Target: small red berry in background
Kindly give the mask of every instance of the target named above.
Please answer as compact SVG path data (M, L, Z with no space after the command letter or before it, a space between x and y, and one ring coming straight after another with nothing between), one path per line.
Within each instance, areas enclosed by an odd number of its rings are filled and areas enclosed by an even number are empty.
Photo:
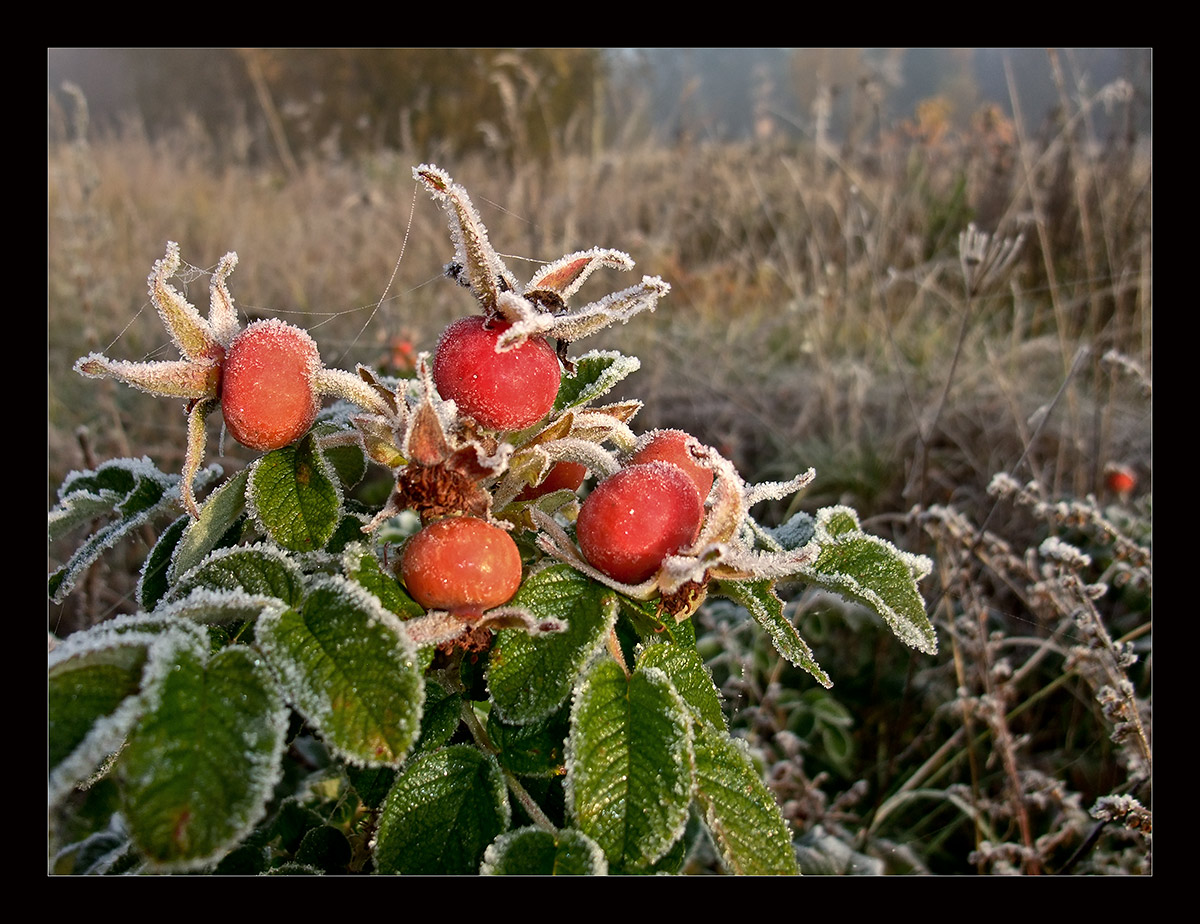
M1137 480L1134 471L1128 466L1110 462L1105 468L1106 487L1123 501L1127 500L1136 486Z
M468 622L477 621L484 611L507 603L520 588L522 566L520 554L514 541L506 531L477 518L462 516L435 521L410 538L404 548L400 565L401 577L410 595L426 609L447 611Z
M290 444L305 434L312 425L321 404L312 380L322 366L317 345L306 332L277 319L253 322L236 336L226 352L221 373L221 407L228 430L243 445L260 450L274 450Z
M522 490L515 499L519 501L527 501L536 499L557 490L568 490L575 491L579 488L587 474L587 470L584 465L568 461L560 461L553 466L539 485L531 485Z
M653 575L666 557L692 544L698 537L703 518L703 504L690 477L676 465L661 460L627 466L598 484L582 504L576 523L576 535L583 555L592 566L615 580L629 584L640 583Z
M561 380L561 368L555 351L542 337L532 337L519 346L498 354L495 349L499 336L512 325L506 322L490 321L479 315L456 320L444 330L437 345L432 370L435 385L443 398L455 401L461 413L471 416L481 425L495 430L515 430L527 427L544 417L553 407Z
M691 478L703 501L711 491L714 479L713 472L700 464L688 453L685 443L692 436L684 431L675 429L662 429L654 432L649 442L634 453L632 460L634 464L658 460L669 462L678 466Z

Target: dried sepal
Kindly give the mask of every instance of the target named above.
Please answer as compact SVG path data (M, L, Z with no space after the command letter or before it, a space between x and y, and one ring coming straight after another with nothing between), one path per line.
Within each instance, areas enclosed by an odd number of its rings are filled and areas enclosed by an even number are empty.
M431 610L424 615L404 622L403 626L410 639L419 647L450 645L469 633L476 633L482 630L520 629L533 636L563 632L567 626L566 622L555 617L538 618L528 610L520 607L502 606L484 612L477 620L465 620L447 611Z
M423 164L413 169L414 178L423 183L436 201L447 209L450 221L451 237L455 247L457 263L462 267L470 288L488 312L495 314L500 293L506 289L516 288L517 283L490 244L487 231L464 188L454 182L444 170L433 165Z
M576 292L593 272L600 267L629 270L635 265L631 257L624 252L598 247L565 256L554 262L544 266L536 272L526 289L525 295L533 300L540 291L549 291L564 300Z
M206 442L206 417L219 405L216 398L206 398L198 401L189 409L187 431L187 445L182 474L181 497L187 511L195 519L199 519L200 513L194 494L194 479L203 461Z
M188 359L195 361L219 359L228 343L219 339L213 326L202 318L196 308L166 281L177 272L181 262L178 242L168 242L165 257L156 261L148 279L149 295L179 352ZM228 327L225 304L232 313L232 303L221 277L218 288L224 290L224 304L210 304L210 317L215 313L220 318L223 329ZM219 269L227 276L237 264L236 254L231 252L219 263ZM217 300L217 289L210 290L210 298ZM232 325L236 332L236 317Z
M196 399L215 394L220 380L220 366L216 363L200 363L188 360L147 362L143 363L110 359L98 353L92 353L76 361L74 368L76 372L90 378L113 378L146 392L158 396Z

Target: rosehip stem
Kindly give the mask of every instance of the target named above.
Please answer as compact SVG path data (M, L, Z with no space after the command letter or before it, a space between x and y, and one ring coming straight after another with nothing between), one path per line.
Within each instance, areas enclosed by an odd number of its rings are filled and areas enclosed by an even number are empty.
M505 768L500 767L506 784L530 818L537 826L557 836L558 830L532 798L512 772ZM495 755L499 753L476 714L470 700L463 699L461 706L461 715L477 744L490 754Z

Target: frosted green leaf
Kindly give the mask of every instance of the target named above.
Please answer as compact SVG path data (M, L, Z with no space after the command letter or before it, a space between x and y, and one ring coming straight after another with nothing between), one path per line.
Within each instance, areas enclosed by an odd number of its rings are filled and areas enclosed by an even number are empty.
M500 768L494 759L467 745L454 745L413 760L401 774L386 799L380 819L374 858L377 872L408 874L472 874L478 871L485 849L510 824L511 812Z
M321 450L331 466L343 488L348 490L358 484L366 473L366 456L361 447L356 444L330 446ZM341 428L328 424L319 423L314 429L314 434L319 437L338 433Z
M525 776L550 777L562 773L565 759L565 740L569 730L569 710L565 705L547 717L527 724L517 725L503 722L494 709L489 713L487 728L488 736L500 752L497 756L503 766L514 773Z
M659 668L666 674L686 704L702 719L721 731L726 730L726 722L721 705L720 695L701 657L694 646L670 643L659 643L647 645L638 661L638 666Z
M199 645L179 644L147 674L144 713L115 766L122 806L133 840L152 863L164 869L197 869L212 863L243 839L263 816L281 772L280 764L287 730L287 710L273 680L256 652L238 645L210 657Z
M48 719L49 795L51 804L93 772L107 755L115 750L136 717L136 709L127 709L118 715L118 707L139 690L142 673L147 657L148 642L131 637L125 642L83 652L50 666L48 681Z
M559 391L554 407L555 412L590 403L610 391L617 383L640 368L640 361L636 357L626 356L614 351L591 351L575 360L576 366L574 374L565 374L562 378Z
M333 535L341 516L341 491L331 467L318 447L314 436L310 434L295 444L270 452L255 462L251 468L247 496L252 514L257 522L276 544L291 551L310 551L324 547Z
M927 557L904 552L881 538L861 532L855 512L848 507L832 507L818 511L814 541L821 549L816 560L801 569L797 576L802 580L863 604L881 616L896 637L909 646L928 654L937 653L937 636L925 612L924 603L916 583L928 574L933 565Z
M642 870L666 854L684 831L692 792L691 714L663 671L639 667L628 679L621 666L611 659L602 659L591 668L576 691L567 750L567 805L578 829L599 844L615 870Z
M404 620L424 615L424 609L409 596L401 584L390 574L384 571L375 557L360 543L347 548L342 556L344 573L375 596L387 610L394 613Z
M201 625L212 626L226 626L238 623L255 623L265 613L278 613L287 609L288 605L275 596L260 594L251 594L239 588L227 590L198 587L181 599L162 604L154 614L175 621L188 620Z
M809 647L783 613L783 604L773 589L773 582L768 580L751 580L747 581L726 581L718 583L716 591L745 608L755 620L767 633L777 651L794 665L806 670L825 688L832 687L832 682L815 660Z
M146 458L112 460L91 471L70 473L59 490L59 503L48 513L48 536L51 541L60 538L78 526L106 519L73 553L67 563L53 572L48 578L48 595L55 602L61 602L71 590L79 576L107 550L158 513L167 511L179 503L179 477L163 474ZM211 478L211 470L202 474Z
M798 870L788 828L771 793L762 782L742 744L709 725L697 722L695 728L696 797L728 873L751 875L796 875Z
M174 521L159 537L143 565L137 587L137 597L140 607L146 611L151 611L169 590L169 573L172 557L187 527L192 521L190 515L185 514Z
M377 599L352 582L339 577L317 577L301 606L276 613L265 613L256 627L257 640L281 678L286 694L297 710L319 731L326 744L346 760L365 766L398 766L417 738L424 692L423 678L416 662L416 653L399 620L380 605Z
M303 597L303 574L293 561L279 550L268 545L259 544L218 550L209 555L204 561L180 577L167 599L173 601L183 598L198 588L222 590L242 590L248 594L274 597L290 605L296 605Z
M421 720L421 734L414 748L414 753L429 753L449 742L462 720L462 711L463 695L447 693L436 681L426 680L424 710Z
M96 770L108 756L116 751L141 712L142 704L137 696L151 653L163 650L160 640L167 636L170 644L206 644L204 630L194 626L142 615L118 617L86 631L73 634L51 652L48 658L48 802L52 805Z
M558 564L537 572L525 581L510 605L530 611L538 622L553 616L567 621L566 632L532 637L521 630L503 630L499 632L489 658L487 681L492 700L507 721L517 723L531 722L549 715L567 700L582 668L601 645L616 616L618 599L612 591L587 578L567 565Z
M607 861L600 847L586 835L572 829L563 829L553 833L534 827L525 827L503 835L487 848L480 872L485 875L607 875Z
M245 497L249 474L249 469L242 469L211 493L201 509L201 515L188 526L176 550L170 573L173 578L188 571L203 561L212 550L223 544L225 537L236 525L245 512L246 501Z

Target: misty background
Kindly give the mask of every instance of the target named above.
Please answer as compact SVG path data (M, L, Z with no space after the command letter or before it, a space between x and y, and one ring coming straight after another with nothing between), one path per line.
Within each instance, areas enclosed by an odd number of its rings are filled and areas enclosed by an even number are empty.
M204 132L223 158L263 164L274 158L340 157L388 147L419 151L425 157L456 157L478 150L545 157L617 149L635 145L743 141L784 144L806 139L851 146L887 131L928 131L930 123L963 130L992 112L1049 131L1067 104L1107 86L1122 106L1092 108L1091 137L1103 140L1148 139L1151 128L1151 52L1147 49L931 49L907 48L766 49L678 48L578 49L48 49L49 130L70 132L73 87L87 100L91 133L139 132L151 141L182 129Z

